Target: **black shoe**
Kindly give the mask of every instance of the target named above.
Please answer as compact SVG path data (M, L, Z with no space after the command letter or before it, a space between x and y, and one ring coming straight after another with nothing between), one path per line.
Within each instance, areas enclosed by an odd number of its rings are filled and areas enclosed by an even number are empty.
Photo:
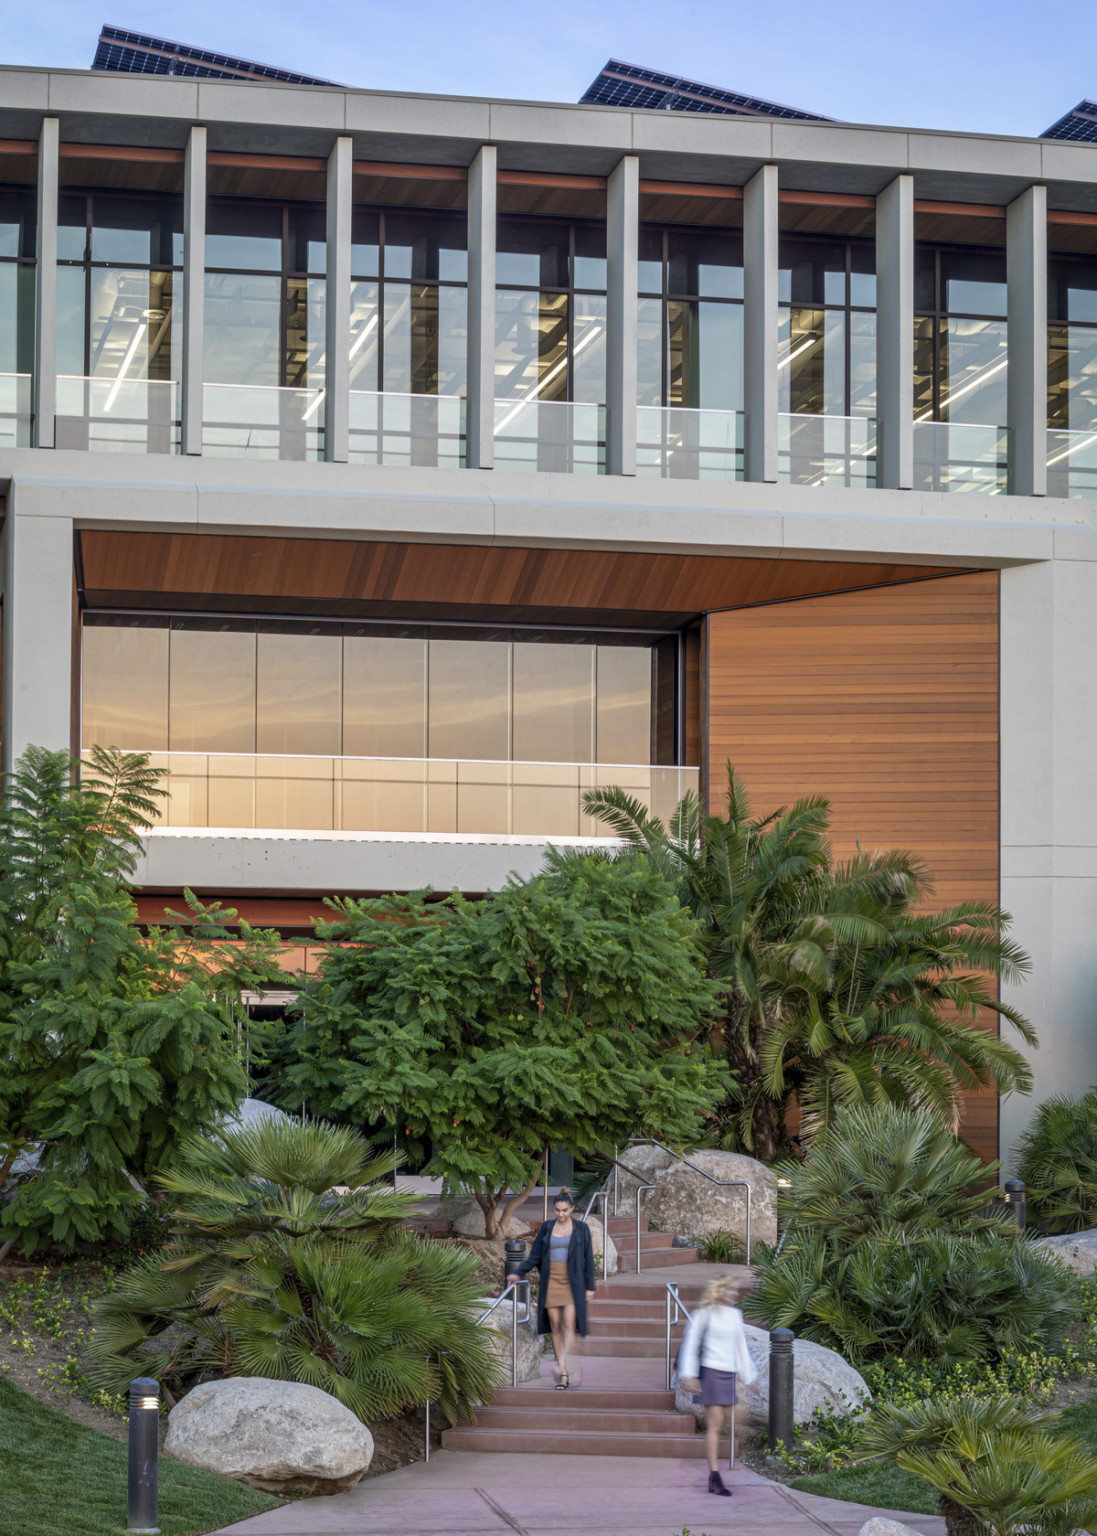
M710 1471L708 1486L708 1492L714 1494L725 1496L732 1496L731 1490L727 1488L723 1481L719 1471Z

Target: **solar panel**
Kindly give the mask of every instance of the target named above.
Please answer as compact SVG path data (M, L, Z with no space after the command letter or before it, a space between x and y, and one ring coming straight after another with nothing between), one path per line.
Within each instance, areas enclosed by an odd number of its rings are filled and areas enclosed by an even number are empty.
M580 99L581 104L598 104L629 108L665 110L817 121L831 121L820 115L659 72L610 59Z
M1084 100L1067 113L1042 134L1042 138L1063 140L1075 142L1097 142L1097 102Z
M336 82L317 78L110 26L103 25L91 69L101 71L207 78L272 80L283 83L329 86Z

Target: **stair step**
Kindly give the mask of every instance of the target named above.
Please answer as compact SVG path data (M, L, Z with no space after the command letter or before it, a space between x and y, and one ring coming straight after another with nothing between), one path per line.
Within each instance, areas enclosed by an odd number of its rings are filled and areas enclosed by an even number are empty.
M609 1356L637 1358L649 1358L662 1357L665 1353L665 1338L661 1335L648 1338L617 1335L590 1335L584 1342L584 1353L593 1356Z
M540 1411L609 1410L619 1411L623 1408L644 1412L660 1412L674 1410L675 1394L664 1390L594 1389L574 1385L566 1392L532 1386L497 1388L490 1407L515 1407L522 1410L535 1406Z
M694 1432L686 1436L667 1436L621 1433L556 1433L540 1430L507 1430L461 1427L445 1430L442 1435L442 1447L457 1451L490 1451L495 1452L703 1459L706 1452L706 1437Z
M535 1430L553 1433L627 1433L678 1436L695 1434L694 1419L673 1410L647 1413L623 1408L599 1411L567 1406L554 1410L539 1407L521 1408L509 1405L477 1409L475 1424L459 1426L478 1429ZM571 1399L571 1391L564 1393L553 1393L554 1397Z
M640 1338L665 1339L665 1319L661 1320L656 1317L643 1319L629 1320L617 1318L596 1319L588 1318L588 1338L596 1338L610 1336L630 1338Z
M660 1268L672 1265L690 1265L697 1262L697 1250L690 1248L675 1248L642 1249L644 1268ZM619 1270L624 1273L636 1273L636 1252L619 1252Z
M654 1320L662 1322L665 1317L665 1302L663 1298L641 1299L634 1301L614 1298L603 1300L599 1295L594 1301L588 1302L587 1313L590 1320L606 1320L614 1318L632 1321L643 1321Z
M657 1303L659 1307L665 1307L665 1282L659 1281L645 1283L642 1278L635 1282L617 1282L613 1279L607 1282L600 1282L594 1306L603 1301ZM686 1275L674 1281L683 1303L691 1308L704 1292L707 1281L692 1280Z
M616 1238L617 1234L635 1233L636 1226L635 1218L623 1217L611 1217L609 1221L609 1229L610 1235ZM642 1218L640 1225L642 1233L649 1230L649 1218Z
M640 1242L642 1250L646 1251L650 1249L673 1246L673 1234L646 1231L640 1233ZM636 1235L634 1230L613 1237L614 1243L619 1253L624 1252L636 1252Z

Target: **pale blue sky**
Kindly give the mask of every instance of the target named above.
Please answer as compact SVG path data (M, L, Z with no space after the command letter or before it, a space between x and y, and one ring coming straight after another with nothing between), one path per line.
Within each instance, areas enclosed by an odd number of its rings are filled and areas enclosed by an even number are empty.
M772 0L728 5L725 0L420 0L383 4L333 0L192 0L154 6L135 0L6 0L0 56L5 64L87 68L103 21L361 87L562 101L577 99L609 55L851 121L1035 135L1085 96L1097 96L1097 13L1092 0L1060 0L1046 7L1029 0L875 0Z

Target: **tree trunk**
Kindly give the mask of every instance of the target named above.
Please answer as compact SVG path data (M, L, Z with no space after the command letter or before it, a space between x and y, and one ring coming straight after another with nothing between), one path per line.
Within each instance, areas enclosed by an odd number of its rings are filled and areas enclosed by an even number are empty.
M972 1512L941 1493L939 1499L939 1506L946 1523L947 1536L985 1536L987 1528Z

